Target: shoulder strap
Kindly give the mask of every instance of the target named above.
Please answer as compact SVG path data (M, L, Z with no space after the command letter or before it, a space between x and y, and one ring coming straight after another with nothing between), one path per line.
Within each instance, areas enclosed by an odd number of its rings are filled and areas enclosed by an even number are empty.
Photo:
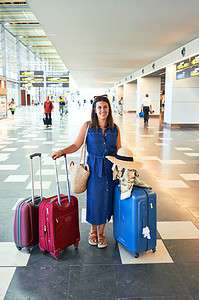
M86 141L88 130L90 126L90 122L87 122L87 128L85 134L84 140L81 151L80 160L80 164L84 164L85 166L86 160Z

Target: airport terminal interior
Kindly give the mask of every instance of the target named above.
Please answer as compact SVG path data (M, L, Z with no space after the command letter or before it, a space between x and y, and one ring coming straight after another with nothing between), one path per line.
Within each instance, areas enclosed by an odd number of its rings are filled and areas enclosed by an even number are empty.
M163 2L158 0L147 1L123 0L80 1L62 0L55 2L51 0L18 0L12 1L0 0L0 208L0 300L60 300L64 299L83 300L199 300L199 25L198 21L199 3L194 0L179 0ZM31 196L31 179L30 154L41 153L43 197L49 197L57 194L55 163L50 154L72 144L84 122L90 120L93 103L96 95L106 95L110 102L114 121L120 129L122 147L132 150L134 159L141 162L141 167L137 171L141 180L157 194L157 230L156 251L141 251L138 257L121 242L116 241L114 230L116 214L107 222L105 231L108 246L102 249L88 243L90 225L86 220L86 192L77 195L79 210L80 243L77 249L72 245L64 249L59 258L55 259L48 253L42 253L37 244L29 251L25 248L17 249L14 238L14 216L22 200ZM59 182L62 194L68 194L64 160L62 156L57 161ZM33 166L35 194L40 195L40 176L39 159L35 157ZM52 124L45 124L44 103L48 96L53 105ZM141 114L147 94L150 101L150 110L148 122ZM72 160L78 164L81 150L67 155L68 167ZM148 235L140 232L147 239L151 240L149 223L142 226L149 231ZM60 98L65 103L60 109ZM69 182L72 177L69 171Z

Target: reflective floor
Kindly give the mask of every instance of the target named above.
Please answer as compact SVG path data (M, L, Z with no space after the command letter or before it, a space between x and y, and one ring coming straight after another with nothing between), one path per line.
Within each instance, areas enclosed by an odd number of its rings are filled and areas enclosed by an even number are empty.
M158 300L177 299L182 300L199 299L199 130L169 129L161 127L158 119L149 119L149 127L144 127L143 120L130 113L126 114L122 117L115 116L116 123L120 126L122 134L122 144L132 149L136 156L143 160L144 167L140 172L140 178L153 187L158 196L157 204L158 210L158 237L156 253L147 252L136 259L120 245L116 246L112 233L112 220L107 226L107 234L109 245L107 249L99 249L88 245L87 240L89 226L85 220L85 195L79 196L79 209L81 236L81 242L78 252L72 247L67 248L60 260L56 261L50 256L41 254L37 247L29 254L17 251L13 242L12 221L17 202L30 195L31 190L29 154L33 152L42 152L43 177L43 191L45 196L56 194L54 163L50 157L50 153L71 143L76 135L83 121L88 119L90 107L85 106L82 110L72 105L69 109L69 114L61 119L56 108L53 117L53 127L46 129L42 122L43 114L39 106L29 108L18 108L13 120L11 116L6 120L0 120L0 201L1 205L0 214L0 299L18 300L37 299L113 300L152 299ZM60 159L59 169L62 192L66 191L63 163ZM36 190L39 188L39 166L37 161L34 166ZM69 159L78 160L79 152L69 155Z

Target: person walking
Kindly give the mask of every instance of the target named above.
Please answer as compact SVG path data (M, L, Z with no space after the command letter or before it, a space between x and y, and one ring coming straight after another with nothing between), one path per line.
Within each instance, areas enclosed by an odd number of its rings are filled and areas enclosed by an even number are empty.
M99 248L105 248L108 244L105 235L105 225L110 219L113 213L113 202L114 184L112 170L112 164L105 156L112 154L113 155L117 153L117 151L121 146L120 135L120 131L117 125L113 121L112 113L110 103L106 95L96 96L92 105L91 120L84 123L81 128L79 134L74 143L67 147L53 153L51 158L56 159L63 155L75 152L80 148L83 143L87 131L86 141L88 154L87 162L90 169L90 174L87 185L87 209L86 218L87 222L91 224L91 226L88 238L88 243L93 246L97 246Z
M69 98L65 97L65 101L64 114L67 115L68 113L68 99Z
M148 125L149 116L149 112L152 112L152 106L151 101L148 94L145 94L145 96L143 100L141 109L144 113L144 125Z
M64 112L65 102L64 98L61 96L59 96L59 107L60 117L63 117Z
M13 97L8 105L9 110L10 110L13 117L14 119L14 116L16 108L16 104L14 99Z
M49 97L50 96L47 96L46 101L44 103L44 111L45 115L46 125L47 129L51 124L52 126L52 118L51 114L53 110L53 104Z
M122 96L118 102L118 112L121 117L123 113L123 98Z

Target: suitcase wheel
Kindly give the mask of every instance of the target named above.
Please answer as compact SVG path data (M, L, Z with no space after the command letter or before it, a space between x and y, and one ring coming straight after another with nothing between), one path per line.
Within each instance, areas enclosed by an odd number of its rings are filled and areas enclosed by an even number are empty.
M155 253L156 252L156 248L152 249L152 252Z
M139 257L139 253L135 253L134 257L137 258Z
M56 251L52 254L51 252L51 254L55 260L59 260L59 259L64 251L65 250L60 251L59 249L58 251Z
M56 260L59 260L60 256L61 255L56 255L58 256L54 256L52 257Z
M74 246L75 250L78 250L79 244L79 242L75 243Z

